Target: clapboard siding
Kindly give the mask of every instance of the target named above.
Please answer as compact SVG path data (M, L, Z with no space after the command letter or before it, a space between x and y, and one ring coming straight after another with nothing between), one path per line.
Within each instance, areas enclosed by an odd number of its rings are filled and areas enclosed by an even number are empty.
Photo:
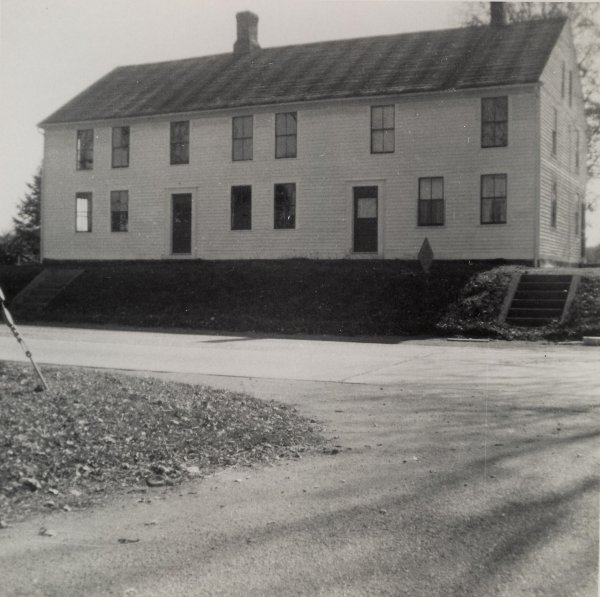
M276 258L298 257L321 258L352 257L352 213L351 190L353 184L375 184L379 186L380 258L415 259L424 237L428 237L437 259L534 259L537 145L539 121L537 87L533 85L494 90L429 94L375 101L354 100L196 114L190 117L190 164L169 166L169 118L95 124L94 170L79 172L75 170L75 141L77 126L48 126L45 135L43 241L45 259L169 259L169 196L178 190L193 193L193 257L211 259ZM481 149L481 96L509 96L509 147ZM505 172L508 177L508 221L504 225L480 225L480 175ZM418 178L443 175L445 185L446 221L443 227L417 227ZM370 154L370 105L396 105L396 151L391 154ZM275 159L274 114L279 111L298 111L298 158ZM295 182L297 187L296 230L273 230L273 184ZM245 114L254 114L254 159L246 162L231 162L231 117ZM230 231L230 188L241 184L252 185L252 231ZM111 126L131 126L130 168L110 168ZM129 190L129 233L110 233L110 190ZM75 233L75 194L79 191L93 192L93 232Z
M539 256L542 261L579 262L581 249L581 230L576 230L575 220L577 209L577 196L583 202L585 193L586 175L586 130L580 81L570 28L567 23L551 55L541 78L540 117L541 142L540 155L541 168L540 173L540 245ZM551 225L552 186L555 182L557 191L557 215L556 228ZM555 109L558 117L556 156L552 151L552 136ZM569 71L573 78L573 104L569 107ZM579 131L579 169L575 163L576 131ZM563 63L564 67L564 96L562 92Z

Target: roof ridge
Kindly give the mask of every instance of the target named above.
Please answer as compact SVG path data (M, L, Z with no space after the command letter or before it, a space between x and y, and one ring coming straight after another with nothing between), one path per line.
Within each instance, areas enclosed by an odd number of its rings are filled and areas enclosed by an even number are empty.
M280 46L261 47L252 53L257 54L274 50L284 50L290 48L302 48L314 46L321 46L329 44L337 44L343 42L358 42L366 40L399 38L404 36L417 35L446 34L453 31L476 29L484 30L490 28L490 24L483 24L479 25L469 25L457 27L449 27L441 29L431 29L419 31L409 31L398 33L381 34L368 36L352 37L328 40L315 41L304 43L288 44ZM190 62L222 57L229 57L233 56L233 51L182 58L177 58L168 60L134 63L116 66L113 70L159 65L166 65L175 63ZM569 18L566 16L554 16L550 17L531 19L526 21L512 22L502 26L502 30L519 26L529 25L533 23L544 23L554 21L565 21Z

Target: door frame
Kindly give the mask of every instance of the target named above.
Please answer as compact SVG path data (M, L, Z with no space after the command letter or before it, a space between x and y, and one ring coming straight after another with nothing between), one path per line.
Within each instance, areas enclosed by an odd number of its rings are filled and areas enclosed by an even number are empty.
M347 240L346 247L346 252L349 257L355 259L363 259L384 258L384 232L385 204L385 180L381 179L357 179L355 180L347 180L345 184L346 188L346 236ZM359 187L366 186L377 187L377 244L377 252L354 252L354 187Z
M198 254L197 239L197 187L177 187L165 189L165 191L164 244L163 258L168 259L190 259L197 258ZM172 253L172 220L173 216L172 201L172 196L178 194L191 194L191 250L190 254Z

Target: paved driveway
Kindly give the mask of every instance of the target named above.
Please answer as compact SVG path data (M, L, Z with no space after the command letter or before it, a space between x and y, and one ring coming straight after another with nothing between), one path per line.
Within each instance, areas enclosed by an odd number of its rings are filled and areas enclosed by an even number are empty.
M598 558L598 447L599 349L575 346L456 343L422 340L387 344L193 335L22 328L35 355L43 362L133 369L167 378L244 390L263 398L295 404L303 414L322 420L338 454L311 456L261 469L228 470L175 490L155 489L143 496L127 493L100 510L50 515L0 531L1 595L334 595L448 596L453 595L596 595ZM0 332L0 358L20 358L17 345L4 331ZM36 530L43 524L57 531L55 538L38 537ZM118 544L122 537L140 539L137 543Z

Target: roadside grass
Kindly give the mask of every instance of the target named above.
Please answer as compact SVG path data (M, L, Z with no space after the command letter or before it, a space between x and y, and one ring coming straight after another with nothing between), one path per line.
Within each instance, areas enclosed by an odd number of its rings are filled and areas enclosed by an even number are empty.
M298 415L293 408L274 402L265 402L243 394L203 387L82 369L43 368L52 392L37 391L31 369L23 365L0 362L0 519L7 521L21 519L34 512L79 508L98 502L117 490L142 491L146 488L177 485L186 478L203 476L219 468L268 462L287 457L296 457L324 443L317 424Z

